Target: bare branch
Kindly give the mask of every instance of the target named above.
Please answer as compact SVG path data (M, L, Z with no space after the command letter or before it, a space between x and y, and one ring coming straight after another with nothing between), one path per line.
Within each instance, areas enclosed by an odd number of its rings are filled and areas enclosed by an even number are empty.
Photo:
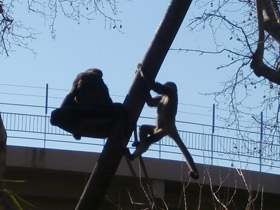
M11 0L7 2L0 1L0 53L5 54L8 56L10 51L17 47L20 47L31 50L34 54L34 52L29 46L30 42L35 39L37 35L32 28L27 25L31 24L15 19L13 12L18 6L22 8L26 7L29 14L33 14L38 16L43 19L46 24L48 25L53 38L56 36L56 20L62 16L78 23L79 25L82 20L91 21L95 20L95 17L99 15L104 17L105 28L116 29L121 32L122 25L120 20L114 17L120 12L117 9L117 0L84 0L46 0L42 1L34 0L28 0L21 2L15 0Z

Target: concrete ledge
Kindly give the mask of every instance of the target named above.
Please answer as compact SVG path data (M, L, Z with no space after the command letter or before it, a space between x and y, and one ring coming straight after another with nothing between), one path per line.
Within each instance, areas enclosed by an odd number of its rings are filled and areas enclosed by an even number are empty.
M213 166L198 164L197 166L200 174L200 178L198 181L190 180L188 173L188 169L185 162L166 160L148 158L144 158L145 165L149 174L149 178L158 180L186 182L189 181L208 185L219 186L242 189L248 189L255 191L263 191L267 193L271 193L280 194L280 176L271 174L248 171L239 171L233 168L228 168ZM95 153L72 151L24 147L8 146L7 151L7 165L14 167L45 169L64 171L83 172L90 173L99 157L99 153ZM131 174L124 158L123 158L115 175L124 176L131 176ZM139 161L135 159L132 163L135 170L138 176L144 176L140 169Z

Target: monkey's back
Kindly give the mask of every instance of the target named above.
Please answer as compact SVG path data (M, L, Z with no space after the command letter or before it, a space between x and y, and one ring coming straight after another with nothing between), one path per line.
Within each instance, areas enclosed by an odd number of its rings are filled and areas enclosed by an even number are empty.
M176 118L178 102L177 94L176 94L172 96L163 95L161 100L158 106L157 113L157 122L158 128L162 128L167 131L174 128Z

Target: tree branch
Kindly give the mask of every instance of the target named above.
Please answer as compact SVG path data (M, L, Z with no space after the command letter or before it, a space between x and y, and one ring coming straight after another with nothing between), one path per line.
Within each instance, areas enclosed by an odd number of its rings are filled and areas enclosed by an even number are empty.
M270 81L277 84L280 84L280 71L274 69L268 66L263 62L264 50L265 37L264 32L265 25L267 25L267 21L268 19L273 22L275 22L276 18L275 17L272 13L272 11L276 11L268 8L263 1L264 0L255 0L256 8L257 12L258 26L258 35L259 37L256 51L253 53L252 60L250 66L258 77L262 76L266 78ZM265 1L270 1L270 4L271 3L276 0L267 0ZM278 35L277 35L280 39L279 32L280 32L278 29ZM263 14L265 14L266 19L265 19ZM277 14L279 12L277 7ZM270 31L267 32L270 34ZM276 24L272 24L270 25L274 25Z
M108 139L93 171L82 196L81 197L79 202L76 207L76 210L87 210L98 209L102 202L111 181L117 169L123 155L126 146L132 133L134 130L138 119L144 106L146 97L149 91L149 89L138 71L131 87L125 99L124 104L126 106L128 114L128 128L126 133L121 139L120 132L114 132ZM174 39L187 12L192 0L173 0L170 4L168 10L153 39L142 62L143 67L142 71L148 71L151 76L155 78Z

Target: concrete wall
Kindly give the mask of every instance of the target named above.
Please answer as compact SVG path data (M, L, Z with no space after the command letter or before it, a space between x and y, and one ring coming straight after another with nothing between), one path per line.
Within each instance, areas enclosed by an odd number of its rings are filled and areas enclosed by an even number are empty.
M144 158L145 165L149 174L149 178L156 180L187 182L190 181L196 183L209 185L243 189L249 189L255 191L262 191L268 193L280 194L280 176L271 174L254 172L252 171L239 171L233 168L227 168L212 166L197 165L200 174L200 178L198 181L190 180L188 173L188 169L185 162ZM47 169L60 171L81 172L90 173L92 170L99 156L99 153L93 153L59 150L34 148L22 147L8 146L7 155L7 165L13 167L40 169ZM124 158L123 159L115 175L124 176L131 176L128 166ZM132 163L135 170L138 176L144 176L143 173L140 169L139 161L135 159Z

